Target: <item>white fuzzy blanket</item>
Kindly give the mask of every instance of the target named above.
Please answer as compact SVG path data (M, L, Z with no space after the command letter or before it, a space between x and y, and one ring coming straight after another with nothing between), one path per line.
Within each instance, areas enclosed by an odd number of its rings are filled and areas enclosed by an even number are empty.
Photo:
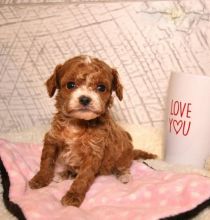
M162 159L164 150L163 147L163 129L159 128L146 127L134 125L122 124L122 126L132 134L135 148L140 148L159 155L159 158ZM0 137L7 139L11 141L19 142L32 143L41 143L44 135L48 127L34 127L36 128L28 129L27 131L16 133L0 134ZM163 161L159 160L149 160L147 163L152 167L156 169L163 170L172 170L177 172L192 173L197 173L206 176L210 177L210 173L206 170L194 169L190 167L185 167L183 166L177 167L168 164ZM4 205L1 198L0 203L0 220L12 219L16 219L4 208ZM205 220L210 219L210 210L207 209L194 219L200 219ZM2 187L0 187L0 192L2 192Z

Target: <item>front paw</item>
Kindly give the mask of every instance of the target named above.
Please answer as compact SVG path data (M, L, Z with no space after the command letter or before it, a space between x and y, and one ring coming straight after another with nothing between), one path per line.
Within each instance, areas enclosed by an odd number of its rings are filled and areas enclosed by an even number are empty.
M124 173L126 174L122 174L116 177L119 179L120 183L121 182L125 184L129 182L131 180L131 176L130 173Z
M38 189L46 186L49 185L49 184L52 180L52 176L40 174L41 173L37 173L29 182L29 185L31 189Z
M83 194L73 193L67 192L63 197L61 200L62 205L65 206L74 206L79 207L84 199L85 196L81 195Z

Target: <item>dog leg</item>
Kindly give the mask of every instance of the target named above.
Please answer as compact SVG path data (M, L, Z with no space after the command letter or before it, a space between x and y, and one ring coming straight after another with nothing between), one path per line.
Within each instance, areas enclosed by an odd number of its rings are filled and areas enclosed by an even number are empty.
M79 172L71 186L69 190L63 197L61 201L62 205L67 206L74 206L79 207L83 201L86 193L93 182L94 181L99 169L101 163L99 158L94 158L90 157L92 158L88 158L85 162L80 168Z
M127 150L123 152L119 158L116 163L116 169L115 167L116 173L116 175L119 180L123 183L127 183L129 182L131 178L130 171L130 167L132 163L133 160L132 147L131 145Z
M123 171L117 173L117 175L116 175L119 181L125 184L129 182L131 180L131 176L130 171L131 170L127 169Z
M42 151L41 161L40 165L40 169L38 173L29 181L29 184L30 188L35 189L41 188L47 186L53 180L55 164L56 157L57 151L56 146L47 144L44 144L44 147Z

